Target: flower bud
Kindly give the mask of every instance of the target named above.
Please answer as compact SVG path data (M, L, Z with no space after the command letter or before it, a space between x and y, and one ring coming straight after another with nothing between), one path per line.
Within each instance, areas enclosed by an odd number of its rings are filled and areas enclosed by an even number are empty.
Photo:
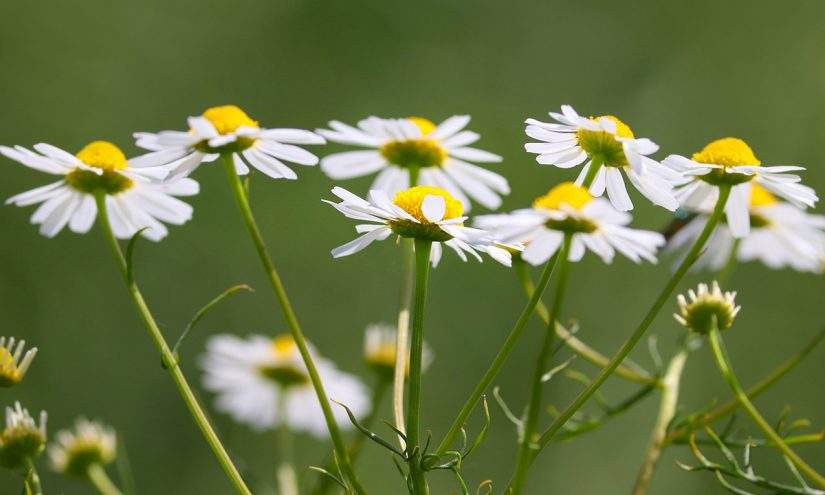
M702 334L707 334L714 328L721 330L725 330L731 327L736 316L741 308L735 304L736 292L722 292L717 282L713 281L710 289L706 284L699 284L696 292L688 290L688 298L681 294L677 296L679 313L674 314L674 318L682 325L692 331Z

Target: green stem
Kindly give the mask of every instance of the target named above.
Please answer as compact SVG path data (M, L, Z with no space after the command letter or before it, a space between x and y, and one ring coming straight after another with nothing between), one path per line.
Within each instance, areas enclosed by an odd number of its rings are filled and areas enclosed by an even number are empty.
M536 363L530 389L526 418L523 424L523 428L511 489L511 495L519 495L523 492L530 464L531 453L536 448L534 434L541 406L543 386L543 377L547 371L552 353L552 342L555 334L554 327L559 318L565 289L569 264L568 255L573 234L566 233L561 247L558 253L558 272L553 291L553 300L550 314L543 341Z
M598 172L603 164L605 160L603 156L599 155L595 155L591 157L591 163L586 176L582 184L582 187L589 190Z
M27 472L26 477L26 483L30 490L32 495L43 495L42 485L37 471L34 463L31 458L27 458L26 461Z
M747 390L746 394L749 399L753 399L772 386L806 358L825 337L825 327L797 353L779 366L768 375ZM731 413L741 406L737 399L733 399L696 419L687 425L671 431L667 436L666 444L684 441L692 432L704 427Z
M104 468L98 463L94 463L89 466L87 474L90 481L100 493L102 495L122 495L122 493L118 487L114 484L107 474Z
M286 421L287 407L287 403L285 395L286 390L282 389L279 395L277 407L280 423L277 429L280 455L279 464L277 470L277 475L279 490L279 495L298 495L299 489L294 466L292 434Z
M635 346L650 326L662 308L670 299L671 295L690 267L698 258L706 242L723 215L725 205L730 195L731 187L723 184L719 189L719 197L712 213L705 227L689 252L665 286L640 324L600 373L579 395L565 410L561 412L542 435L539 441L539 445L544 448L558 431L584 404L601 386L627 356Z
M737 253L742 239L736 238L733 242L727 259L725 264L717 275L716 279L719 285L724 286L729 281L737 262Z
M410 477L414 495L427 495L429 490L421 463L422 455L420 439L420 402L422 367L424 320L424 313L426 300L432 242L425 239L415 238L415 265L416 271L411 336L407 423L407 448Z
M643 495L647 493L656 468L666 445L667 429L675 414L678 402L681 377L689 352L686 347L682 347L679 351L671 360L668 366L662 382L662 392L657 419L650 439L642 465L633 489L632 495Z
M289 300L284 287L269 254L248 202L248 198L240 179L236 172L231 155L224 155L223 158L226 175L247 229L270 283L279 302L293 338L305 365L319 402L342 470L356 494L362 495L364 491L352 467L342 435L335 419L326 393L294 311Z
M821 488L825 488L825 478L809 465L794 452L763 417L748 398L746 393L742 389L735 374L719 330L715 328L708 334L713 354L721 373L741 405L758 426L777 447L800 471L811 479Z
M442 456L449 450L451 445L487 388L500 371L530 318L542 296L559 260L558 253L547 262L541 275L536 288L504 342L487 370L468 398L435 452L437 456Z
M609 358L603 355L580 340L571 332L556 321L555 329L556 333L569 348L578 355L593 364L603 367L609 363ZM630 381L660 387L661 383L658 378L645 372L637 371L624 365L619 365L614 374ZM513 260L514 268L521 283L528 300L532 295L535 289L528 270L528 265L517 256ZM550 319L548 309L541 300L536 307L536 312L545 325L549 325Z
M105 202L106 194L101 191L95 194L99 221L132 300L160 354L164 365L169 372L194 420L238 493L246 495L252 495L211 425L205 413L199 404L174 355L171 351L147 305L135 281L130 277L126 260L111 227Z
M407 371L407 363L410 310L412 302L412 294L415 275L414 239L403 239L402 245L403 253L403 266L401 296L401 301L397 324L396 357L393 386L393 411L396 427L400 432L405 432L404 401L405 382ZM402 448L406 448L403 440L399 435L399 442Z

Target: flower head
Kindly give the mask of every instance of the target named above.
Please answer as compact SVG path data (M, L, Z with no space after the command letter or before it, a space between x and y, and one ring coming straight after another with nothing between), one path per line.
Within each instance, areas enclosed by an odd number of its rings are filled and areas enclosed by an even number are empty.
M328 433L324 416L300 353L291 335L283 335L273 338L257 335L243 339L232 335L219 335L208 339L206 353L200 362L205 372L203 383L206 388L216 393L215 407L239 422L247 424L256 430L272 429L284 424L294 431L304 431L323 439ZM342 372L331 362L319 356L309 348L329 398L347 405L357 415L365 414L370 408L367 389L355 376ZM351 424L343 408L335 407L333 411L341 427Z
M491 235L485 231L464 226L463 205L444 190L427 186L417 186L397 193L390 199L385 191L371 190L366 201L338 186L331 191L341 199L340 203L326 201L347 217L372 223L356 225L356 231L364 235L331 251L334 257L347 256L360 251L376 240L383 240L393 234L403 237L424 239L432 241L431 263L436 267L441 257L443 244L454 250L465 262L469 253L481 262L480 252L485 252L501 263L510 266L510 253L495 242Z
M731 187L730 196L725 206L725 212L730 229L736 239L746 237L750 230L749 204L753 185L757 184L769 192L785 199L799 208L813 207L818 199L814 190L800 183L801 177L788 173L805 169L801 166L762 166L751 148L741 139L729 137L711 142L700 151L694 154L691 159L678 155L670 155L662 163L668 167L691 178L676 193L683 206L688 209L699 210L715 204L719 193L719 186Z
M317 129L318 133L333 142L370 148L366 151L351 151L331 154L321 160L321 169L333 179L346 179L380 172L370 189L384 191L390 195L417 185L440 187L461 202L466 212L471 210L470 198L488 208L497 208L501 203L500 195L510 194L508 182L499 175L477 166L469 162L489 163L502 161L500 156L468 146L478 140L480 136L474 132L462 129L470 122L470 116L454 116L437 125L425 118L384 119L373 116L361 121L354 127L335 121L329 123L331 129ZM414 185L410 183L411 174L419 177Z
M103 466L112 463L116 456L116 435L113 429L99 422L80 417L76 421L74 430L61 430L56 435L57 441L49 445L47 453L55 470L63 474L85 478L91 465L99 465Z
M40 234L49 237L55 236L66 226L75 233L87 233L97 217L96 194L104 194L107 212L115 234L118 238L129 238L143 228L142 237L157 241L168 235L168 230L161 222L180 225L192 218L192 207L174 197L198 194L198 183L190 179L171 180L161 183L169 172L158 169L136 169L116 145L103 141L94 141L74 155L45 143L35 145L33 151L20 147L0 147L0 153L33 169L62 177L59 181L11 197L5 203L21 206L41 203L31 218L32 222L40 225Z
M7 468L16 468L25 466L28 462L41 454L46 442L46 425L47 415L45 411L41 412L39 424L32 418L27 409L22 408L19 402L15 402L14 407L6 407L6 424L0 435L0 465Z
M525 144L526 151L537 154L537 163L545 165L553 165L560 168L571 168L585 163L576 181L581 186L589 175L593 179L588 191L595 196L601 196L606 192L612 204L620 211L627 211L633 208L622 177L623 172L636 189L654 203L672 211L678 207L679 203L672 192L674 185L682 183L684 179L681 174L663 166L647 156L658 151L658 146L647 138L636 138L630 127L613 115L587 118L580 116L570 105L563 105L561 114L553 112L549 114L557 123L547 123L532 119L527 120L526 134L539 141ZM598 166L598 170L591 171L591 166Z
M682 293L677 296L679 313L674 314L674 318L682 325L692 331L702 334L708 334L712 329L725 330L731 327L736 316L742 307L735 305L736 292L722 292L717 282L713 281L710 289L706 284L700 283L695 293L692 289L688 291L689 302Z
M565 234L573 235L567 259L578 262L589 248L605 262L610 264L617 251L637 263L645 260L656 263L656 250L665 243L664 237L655 232L626 228L632 218L629 213L617 211L607 200L594 197L583 187L567 182L556 186L533 202L532 208L517 210L509 214L485 215L476 218L475 225L490 231L496 240L505 244L525 246L521 255L522 259L533 265L542 264L557 252L562 244Z
M394 372L396 361L397 330L395 326L387 324L372 324L367 326L365 333L364 346L364 358L367 363L378 375L390 379L394 376ZM422 367L425 371L433 359L433 354L431 349L425 342L422 352ZM409 344L407 348L406 373L409 374Z
M32 348L24 353L25 345L24 339L16 342L14 337L0 337L0 387L11 387L21 382L30 365L37 353L37 348Z
M251 167L272 178L296 179L298 175L283 162L311 166L317 164L318 158L313 154L296 145L315 144L325 144L324 138L310 131L287 128L270 129L262 128L240 108L234 105L224 105L207 109L201 116L189 117L188 122L190 129L186 131L165 131L158 133L135 133L136 145L151 152L131 161L132 167L161 167L170 170L173 177L189 175L203 162L212 162L222 155L231 156L238 175L247 175Z

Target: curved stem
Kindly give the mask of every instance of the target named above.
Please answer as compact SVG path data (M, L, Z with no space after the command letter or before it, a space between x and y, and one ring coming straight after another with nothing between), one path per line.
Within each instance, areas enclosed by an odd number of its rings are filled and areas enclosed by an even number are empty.
M27 472L26 477L26 483L29 488L32 495L43 495L42 485L37 471L33 461L29 458L27 458L26 461Z
M407 372L407 362L409 331L410 309L412 302L413 285L415 277L414 239L403 239L402 246L403 252L403 267L400 310L398 315L396 349L396 359L394 371L393 392L393 411L396 428L405 433L404 402L405 380ZM403 438L399 435L399 443L402 449L406 448Z
M435 453L440 456L445 454L489 385L503 366L542 296L560 258L557 254L547 262L541 275L536 288L491 364L461 409L444 438L439 445Z
M741 387L735 374L719 330L715 328L709 333L709 338L714 357L725 380L745 410L763 432L790 461L804 474L812 480L821 488L825 488L825 478L797 455L763 417L751 402Z
M429 490L421 463L422 456L420 440L420 402L422 367L424 320L424 315L426 300L432 242L424 239L415 238L415 265L416 271L411 336L407 424L407 448L410 477L414 495L427 495Z
M90 481L100 493L102 495L122 495L122 493L118 487L114 484L107 474L104 468L99 463L90 464L87 474Z
M250 489L246 485L211 425L206 415L197 400L174 355L171 351L147 305L135 281L129 276L127 263L117 239L112 230L105 203L106 195L102 191L95 194L99 222L104 232L108 244L117 264L135 306L161 355L163 364L169 372L194 420L238 493L245 495L251 495Z
M561 247L559 251L558 273L553 290L553 300L550 314L532 378L526 418L523 424L522 436L516 462L511 489L511 495L519 495L523 492L530 463L531 453L536 448L534 434L541 406L543 386L544 382L543 378L548 368L552 352L552 344L555 324L559 318L565 289L569 264L568 255L573 234L566 233Z
M645 495L648 490L656 468L666 445L667 429L675 414L678 402L680 384L681 378L688 355L688 349L684 347L671 359L662 382L662 392L657 419L647 448L645 456L633 489L632 495Z
M231 155L223 155L223 160L227 178L251 239L288 324L290 331L304 363L321 407L341 468L356 494L363 494L364 490L359 481L352 467L342 435L332 412L328 397L325 391L316 367L307 345L306 341L279 275L271 259L250 207L246 193L239 177L236 172Z
M563 343L579 356L595 365L603 367L609 363L609 358L590 347L557 321L555 327L556 334L560 337ZM658 378L645 372L634 370L622 364L617 367L615 375L634 382L660 387L661 383ZM521 283L526 296L530 299L535 289L528 271L528 266L522 259L515 257L513 261L514 268ZM540 300L536 307L536 313L545 325L549 325L550 318L547 307Z
M591 163L589 167L588 172L584 179L582 183L582 187L589 190L590 187L595 179L598 172L602 166L605 160L603 156L599 155L595 155L591 157Z

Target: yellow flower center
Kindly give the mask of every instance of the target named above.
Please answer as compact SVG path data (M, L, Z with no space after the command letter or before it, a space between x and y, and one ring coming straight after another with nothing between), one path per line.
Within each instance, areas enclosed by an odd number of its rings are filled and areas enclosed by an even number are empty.
M21 377L18 368L14 365L12 352L5 347L0 347L0 386L10 386L15 385L21 381Z
M605 166L619 167L623 167L628 165L621 142L617 141L615 137L631 138L635 137L630 127L613 115L606 115L598 117L591 117L590 120L597 122L603 119L613 121L616 125L616 133L612 134L606 131L594 131L583 129L577 130L577 136L579 144L586 153L592 158L598 156L602 159Z
M432 132L436 127L434 123L428 119L420 117L408 117L407 120L415 124L421 130L422 136L424 136Z
M774 195L758 184L754 183L752 186L750 202L750 207L758 207L770 205L778 203L777 199Z
M219 134L224 135L234 132L241 127L249 127L258 128L259 126L257 121L251 119L245 112L235 105L224 105L207 109L202 116L211 122Z
M76 169L66 175L65 179L70 186L79 191L93 195L97 190L102 190L111 195L123 192L131 188L134 184L132 180L118 172L127 169L128 165L125 155L116 145L105 141L95 141L84 147L76 156L81 162L90 167L101 169L104 173L100 174L88 170Z
M271 342L273 354L276 360L275 364L259 366L258 370L262 376L274 382L279 386L284 388L309 382L309 378L304 370L298 368L289 362L277 362L278 361L287 360L297 352L297 347L293 338L289 333L275 337Z
M534 207L554 210L558 210L563 203L577 210L580 210L593 199L588 190L571 182L564 182L554 187L546 194L536 199L533 203Z
M369 352L366 356L366 361L371 365L378 368L394 368L396 355L396 351L395 344L389 340L388 342L384 342L369 350Z
M410 117L406 119L414 124L421 130L422 138L397 141L389 141L380 147L379 151L389 163L409 169L416 169L440 166L447 157L447 151L434 140L425 137L436 128L435 124L427 119L419 117Z
M128 168L126 157L120 149L115 145L109 142L103 141L95 141L85 146L76 156L80 161L89 166L105 170L124 170Z
M393 220L390 225L395 233L403 237L428 239L434 242L443 242L453 238L438 226L429 221L423 214L422 207L424 199L430 195L443 197L445 201L445 212L442 220L447 220L457 218L463 215L463 207L460 201L456 200L447 192L439 188L427 186L418 186L396 193L392 202L415 218L418 222L410 220Z
M741 139L728 137L711 142L699 152L694 154L691 158L695 161L701 163L721 165L725 167L752 165L760 165L761 163L755 156L752 149Z
M276 336L272 341L273 350L278 357L289 357L298 349L292 336L287 334Z

